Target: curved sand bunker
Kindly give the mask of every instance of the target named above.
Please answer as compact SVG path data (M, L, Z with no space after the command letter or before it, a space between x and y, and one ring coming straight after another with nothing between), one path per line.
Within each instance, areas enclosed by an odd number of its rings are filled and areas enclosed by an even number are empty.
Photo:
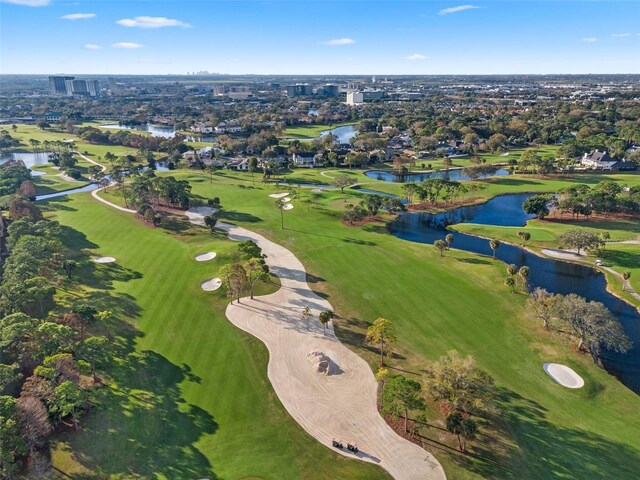
M378 413L376 402L377 383L368 363L341 343L336 337L331 323L327 325L326 334L317 318L321 310L333 310L328 301L315 294L308 286L304 266L290 251L258 234L240 227L222 223L220 228L229 232L229 238L237 241L254 240L267 256L265 261L281 280L281 288L273 294L252 299L246 298L227 306L226 315L233 324L261 340L269 350L268 376L278 397L295 421L319 442L339 454L377 464L388 471L396 480L442 480L446 478L444 470L431 453L397 435ZM356 454L331 447L332 438L358 445L360 451ZM308 325L301 317L302 306L310 306L314 318Z
M104 264L109 263L113 263L117 260L113 257L105 256L101 257L94 257L93 260L96 263Z
M286 192L282 193L272 194L269 194L269 197L277 199L280 199L288 196L290 194Z
M282 207L283 209L284 210L291 210L295 207L291 204L286 204Z
M195 255L195 260L199 262L202 262L211 260L215 258L217 254L215 253L217 252L206 252L208 253L203 253L196 256Z
M574 370L567 366L555 363L545 363L543 366L545 372L559 384L565 387L575 389L580 388L584 386L584 380Z
M290 202L292 199L289 197L284 197L283 199L282 197L282 202Z
M220 288L222 284L221 279L219 278L214 278L206 280L200 284L203 291L214 291Z

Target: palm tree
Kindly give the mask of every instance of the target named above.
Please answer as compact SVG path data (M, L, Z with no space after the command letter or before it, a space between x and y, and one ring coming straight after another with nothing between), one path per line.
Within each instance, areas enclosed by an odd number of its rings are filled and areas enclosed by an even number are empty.
M451 244L454 242L454 235L452 234L448 234L445 236L445 240L447 244L447 249L450 249Z
M495 261L496 251L500 246L501 244L499 240L497 239L491 239L489 243L490 243L490 248L492 249L493 253L493 258Z
M518 237L522 240L522 245L524 246L531 236L529 232L522 231L518 231L520 232L517 232Z
M631 272L627 271L626 271L622 273L623 280L623 284L622 289L624 292L626 288L626 284L627 284L629 279L631 276Z
M518 273L518 269L516 265L514 264L510 264L507 268L507 273L511 276L513 277L514 276Z
M319 315L319 320L322 324L324 328L324 333L326 336L326 325L331 321L334 316L334 312L330 310L323 310Z
M276 209L277 207L280 211L281 219L281 229L284 229L284 222L283 217L284 207L288 204L284 202L283 203L282 199L277 199L275 203Z
M523 290L527 291L528 287L528 279L530 274L530 270L528 266L523 266L519 269L518 274L518 276L522 279L523 283Z
M511 288L513 294L514 292L515 294L516 289L515 291L516 282L513 276L510 276L505 279L505 285Z

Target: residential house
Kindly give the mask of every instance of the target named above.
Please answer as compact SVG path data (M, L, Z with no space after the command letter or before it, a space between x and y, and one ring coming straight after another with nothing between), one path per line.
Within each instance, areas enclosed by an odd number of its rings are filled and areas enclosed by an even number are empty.
M316 166L316 155L312 152L302 152L298 153L294 153L292 159L293 163L298 167L305 168L312 168Z
M245 159L237 159L227 163L226 168L231 170L242 171L248 171L249 167L249 159L243 158Z

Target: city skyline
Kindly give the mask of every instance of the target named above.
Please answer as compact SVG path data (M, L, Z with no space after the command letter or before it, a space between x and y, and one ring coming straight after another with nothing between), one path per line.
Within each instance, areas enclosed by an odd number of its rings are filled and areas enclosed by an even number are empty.
M87 2L63 3L45 0L1 0L0 74L181 74L203 70L228 74L374 75L640 73L640 27L636 25L637 7L633 2L552 1L544 2L513 1L405 2L289 2L132 2Z

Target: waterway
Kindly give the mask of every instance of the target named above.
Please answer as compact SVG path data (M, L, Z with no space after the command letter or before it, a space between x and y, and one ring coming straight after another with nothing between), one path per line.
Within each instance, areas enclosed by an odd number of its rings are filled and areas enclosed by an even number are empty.
M446 179L452 181L466 181L472 179L463 173L463 169L450 169L426 173L409 173L401 175L389 171L379 170L373 170L365 172L366 176L372 179L383 181L399 183L420 183L432 178L437 178ZM495 174L489 176L504 176L509 175L509 171L505 169L498 169ZM487 178L487 176L480 178Z
M634 342L634 347L627 353L623 354L603 349L601 357L606 370L620 379L627 387L640 395L640 314L636 308L610 293L606 289L606 278L599 270L586 266L538 256L514 245L503 244L496 251L496 258L506 263L530 267L529 285L533 288L540 287L550 292L564 294L574 293L591 301L601 302L619 319L626 334ZM470 223L517 227L524 226L530 217L521 208L523 201L531 194L516 194L496 197L485 204L460 208L449 212L437 214L423 213L410 213L402 215L390 225L391 232L397 237L410 241L430 244L450 233L454 236L452 247L483 255L491 256L492 252L487 239L445 229L449 226L459 223ZM518 239L514 230L514 242ZM506 288L500 284L499 288Z

